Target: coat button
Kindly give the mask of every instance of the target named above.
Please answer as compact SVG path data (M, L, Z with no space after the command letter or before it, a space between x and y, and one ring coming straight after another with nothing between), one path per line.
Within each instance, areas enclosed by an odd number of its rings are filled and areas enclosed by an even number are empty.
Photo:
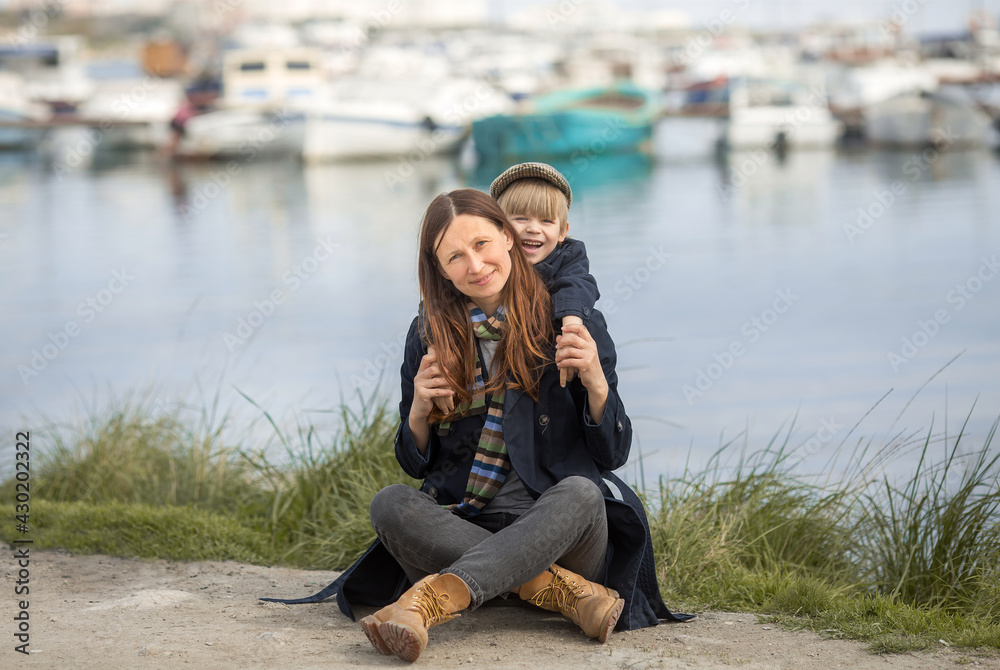
M427 493L434 498L437 499L439 492L437 488L432 486L428 489Z
M623 429L623 425L621 421L619 420L616 425L618 431L621 432Z
M538 421L539 425L543 426L547 426L550 420L548 415L544 414L543 414L539 416Z

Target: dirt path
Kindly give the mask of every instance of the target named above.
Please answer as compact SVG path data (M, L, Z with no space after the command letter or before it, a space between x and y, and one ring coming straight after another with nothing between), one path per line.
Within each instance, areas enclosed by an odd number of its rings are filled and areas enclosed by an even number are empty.
M358 626L341 615L332 601L315 605L286 606L259 602L258 595L295 596L310 594L333 579L336 573L260 567L228 562L185 563L74 555L53 551L30 552L30 656L14 652L15 615L21 596L14 596L17 568L10 559L4 561L0 634L2 667L87 668L173 668L185 665L201 668L387 668L408 666L395 657L383 657L371 647ZM686 624L666 624L643 630L614 634L606 646L587 639L573 624L557 615L516 605L492 604L431 631L430 645L414 666L432 668L514 668L558 670L584 668L767 668L825 670L832 668L948 668L960 664L1000 670L1000 660L968 658L951 651L883 657L872 656L858 643L823 639L811 633L792 633L758 622L754 615L712 612Z

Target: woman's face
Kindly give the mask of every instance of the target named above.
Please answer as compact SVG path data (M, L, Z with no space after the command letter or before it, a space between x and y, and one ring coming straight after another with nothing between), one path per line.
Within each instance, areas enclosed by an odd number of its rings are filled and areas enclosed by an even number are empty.
M469 214L461 214L454 219L437 241L436 255L442 274L463 294L468 297L488 315L492 315L500 303L500 292L507 282L511 267L510 251L514 241L512 235L487 219Z

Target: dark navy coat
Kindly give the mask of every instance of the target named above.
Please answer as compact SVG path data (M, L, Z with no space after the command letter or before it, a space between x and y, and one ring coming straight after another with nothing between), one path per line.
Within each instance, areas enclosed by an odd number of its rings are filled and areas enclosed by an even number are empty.
M520 389L507 390L504 405L504 437L512 465L534 499L563 478L575 475L588 478L601 488L606 502L609 537L605 583L626 600L617 628L632 629L655 625L659 619L687 620L687 615L674 615L665 607L659 592L648 524L642 503L631 489L611 472L627 463L633 429L617 391L616 353L602 314L594 309L584 322L596 343L609 388L605 413L598 425L591 421L587 409L587 393L578 376L563 389L556 366L550 364L542 374L538 403ZM454 422L452 431L443 436L432 430L425 454L418 452L407 422L414 389L413 380L426 349L418 334L418 318L414 319L408 333L401 373L402 398L399 407L401 422L395 441L395 453L403 470L412 477L424 480L421 488L443 505L462 501L484 417L470 416ZM397 599L411 585L402 569L377 539L360 559L324 590L308 598L280 602L316 602L336 594L342 612L353 619L352 605L383 606Z
M568 315L575 315L585 320L589 318L600 295L595 278L590 274L589 261L584 243L571 237L556 245L548 256L533 266L545 281L552 298L553 319L559 320Z

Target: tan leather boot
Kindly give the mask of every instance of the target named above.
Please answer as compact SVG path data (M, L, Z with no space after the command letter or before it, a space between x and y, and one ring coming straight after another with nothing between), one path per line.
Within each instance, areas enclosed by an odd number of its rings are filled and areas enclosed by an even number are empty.
M603 644L614 628L623 610L624 601L615 590L607 588L600 584L588 581L579 575L554 564L548 570L519 587L520 597L546 610L559 612L573 621L590 637L596 638Z
M460 616L457 612L469 606L471 597L465 582L454 574L433 574L420 580L400 597L397 601L362 619L360 623L373 646L384 654L392 653L409 662L415 661L428 643L427 629Z

